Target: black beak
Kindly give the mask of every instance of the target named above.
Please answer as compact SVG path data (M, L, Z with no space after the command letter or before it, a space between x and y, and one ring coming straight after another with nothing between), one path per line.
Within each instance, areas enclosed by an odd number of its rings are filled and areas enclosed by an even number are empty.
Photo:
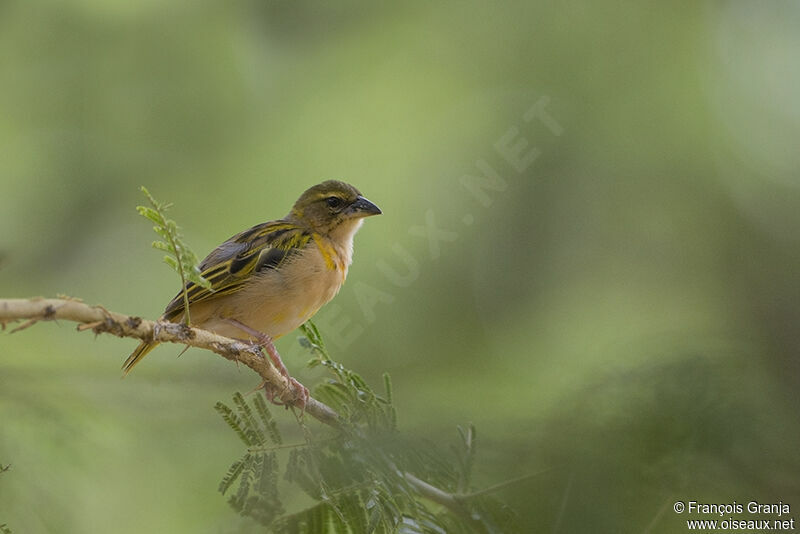
M347 211L358 216L365 217L382 214L382 212L375 204L360 195L348 208Z

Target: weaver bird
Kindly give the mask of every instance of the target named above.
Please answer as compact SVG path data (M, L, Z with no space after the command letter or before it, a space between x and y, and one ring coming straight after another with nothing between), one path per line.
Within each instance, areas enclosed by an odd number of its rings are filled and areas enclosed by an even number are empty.
M192 325L223 336L255 342L266 349L276 366L307 399L308 391L289 375L272 342L303 324L336 295L345 280L352 257L354 236L366 217L382 213L377 206L362 196L356 188L341 181L330 180L312 187L303 193L285 218L259 224L232 237L213 250L200 264L201 275L211 283L210 290L189 281L185 287ZM182 290L169 303L160 320L178 323L185 321L184 295ZM159 343L143 341L122 365L125 375Z

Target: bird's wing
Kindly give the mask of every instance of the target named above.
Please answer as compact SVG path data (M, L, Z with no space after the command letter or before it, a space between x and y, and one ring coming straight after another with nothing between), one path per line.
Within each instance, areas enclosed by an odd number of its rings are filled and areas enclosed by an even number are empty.
M259 224L232 237L217 247L199 265L203 277L211 283L211 288L207 289L192 282L186 283L186 291L190 305L199 302L233 293L241 289L253 273L266 269L277 269L289 256L303 248L311 239L311 233L292 223L282 220ZM181 315L184 310L183 290L167 305L164 316L168 321Z

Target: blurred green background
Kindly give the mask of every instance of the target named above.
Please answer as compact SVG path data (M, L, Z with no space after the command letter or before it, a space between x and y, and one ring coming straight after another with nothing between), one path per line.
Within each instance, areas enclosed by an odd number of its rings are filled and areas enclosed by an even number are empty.
M800 63L800 6L795 2L578 2L440 3L143 1L81 0L73 2L5 0L0 5L0 295L4 297L69 294L117 311L155 318L179 286L153 249L150 225L135 213L143 184L158 198L176 203L171 213L200 257L240 229L284 215L304 188L331 177L349 180L385 211L360 231L348 284L317 320L335 356L377 385L384 370L392 374L402 430L447 445L456 441L455 425L474 422L479 431L478 487L553 468L500 494L516 509L527 532L684 532L673 501L789 503L800 511L800 360L800 175ZM257 385L254 375L208 353L162 346L122 382L119 367L136 342L77 332L64 322L0 336L0 463L13 465L0 479L0 520L17 532L252 532L217 492L217 483L242 448L211 406ZM312 384L319 375L303 369L305 359L292 334L279 342L290 370ZM464 185L488 166L498 176L477 192ZM503 150L527 157L517 168Z

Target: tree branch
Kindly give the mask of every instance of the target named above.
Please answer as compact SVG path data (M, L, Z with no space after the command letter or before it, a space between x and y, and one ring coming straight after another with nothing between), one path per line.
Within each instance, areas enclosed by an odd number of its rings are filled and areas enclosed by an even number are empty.
M100 306L91 306L75 299L53 299L35 298L31 299L0 299L0 322L4 329L7 323L26 320L11 332L27 328L40 321L53 320L67 320L79 323L78 331L91 330L96 334L107 333L122 337L136 338L145 341L182 344L212 351L229 360L244 364L260 376L265 386L278 393L281 401L291 405L296 401L292 388L288 381L259 350L248 343L217 335L208 331L170 322L156 322L132 316L111 312ZM305 404L305 412L328 426L340 427L339 415L326 405L310 397Z
M263 356L260 350L248 343L217 335L208 331L170 322L152 321L109 311L101 306L91 306L79 300L65 298L55 299L33 298L29 299L0 299L0 325L4 330L7 324L23 320L21 325L14 329L12 333L25 329L41 321L64 320L77 322L79 331L91 330L96 334L108 333L113 335L163 343L176 343L212 351L229 360L246 365L260 376L265 386L280 392L280 399L291 406L296 400L289 381L273 365L270 359ZM406 480L423 496L463 516L465 511L458 497L433 486L408 473L404 473ZM305 404L305 412L328 426L341 429L341 419L333 409L309 396Z

